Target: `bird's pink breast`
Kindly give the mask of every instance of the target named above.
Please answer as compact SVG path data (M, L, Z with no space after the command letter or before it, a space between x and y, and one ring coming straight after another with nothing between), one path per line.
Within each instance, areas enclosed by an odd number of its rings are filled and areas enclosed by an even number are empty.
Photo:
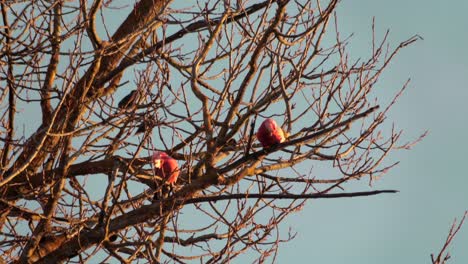
M164 175L165 173L164 178L165 178L167 183L174 183L176 182L179 175L179 170L178 166L177 161L171 158L167 158L169 159L165 159L163 165Z
M155 175L159 176L164 179L167 183L171 184L176 182L179 174L179 170L177 161L168 155L164 152L163 152L158 151L153 154L153 164L155 165L154 170L155 168Z

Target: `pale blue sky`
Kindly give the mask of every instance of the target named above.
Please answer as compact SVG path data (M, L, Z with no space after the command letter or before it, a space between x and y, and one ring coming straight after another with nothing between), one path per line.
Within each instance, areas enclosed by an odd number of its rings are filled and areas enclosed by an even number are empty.
M356 56L367 55L372 17L376 17L376 29L381 35L389 27L391 43L395 45L417 33L425 39L400 52L380 81L382 88L391 91L401 86L407 78L412 78L409 88L390 113L390 121L394 121L399 129L403 129L408 139L416 137L424 131L429 129L429 135L412 150L395 153L391 158L401 160L401 164L373 186L378 189L399 189L399 194L344 200L313 201L301 212L290 218L288 222L298 233L297 239L279 249L279 263L286 263L294 260L298 263L430 263L430 253L436 252L441 248L453 219L461 217L464 211L468 209L468 175L464 167L467 143L464 138L468 129L468 108L466 104L468 97L468 34L467 1L425 1L421 0L411 1L397 0L389 1L356 0L346 1L337 9L342 33L355 33L351 50L356 52ZM450 249L452 260L448 263L468 263L468 223L459 233Z

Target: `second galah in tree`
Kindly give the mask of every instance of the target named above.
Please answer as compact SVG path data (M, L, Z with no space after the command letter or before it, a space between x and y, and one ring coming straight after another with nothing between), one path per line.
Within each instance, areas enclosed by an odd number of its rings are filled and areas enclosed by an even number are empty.
M269 118L262 122L262 123L256 135L258 139L264 148L267 148L285 141L285 138L283 130L277 124L273 119Z
M152 160L155 171L155 175L160 176L166 184L174 185L179 175L179 169L177 161L165 153L166 152L157 151L153 154Z

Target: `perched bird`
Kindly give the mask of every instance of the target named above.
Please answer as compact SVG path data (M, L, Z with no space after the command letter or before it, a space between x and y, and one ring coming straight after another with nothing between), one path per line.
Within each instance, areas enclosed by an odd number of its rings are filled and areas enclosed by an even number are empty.
M153 155L152 160L155 172L154 171L155 175L161 177L163 180L163 185L158 186L160 184L157 184L157 189L154 195L153 200L154 201L160 200L166 198L172 190L177 180L179 174L179 170L178 166L177 161L165 153L166 152L156 151Z
M145 133L147 131L151 132L154 126L154 122L147 121L145 120L139 125L137 131L136 130L135 134Z
M166 152L157 151L153 154L152 159L155 171L155 175L160 176L165 182L166 183L170 185L174 185L179 175L179 170L177 161L165 153Z
M137 134L143 133L147 130L147 126L146 123L141 123L143 124L139 125L137 131L134 133Z
M138 91L136 90L132 90L129 94L122 99L118 104L118 108L121 109L125 109L129 108L137 103L138 99Z
M264 148L267 148L285 141L285 137L283 131L277 124L274 119L268 118L262 123L256 135L258 139Z

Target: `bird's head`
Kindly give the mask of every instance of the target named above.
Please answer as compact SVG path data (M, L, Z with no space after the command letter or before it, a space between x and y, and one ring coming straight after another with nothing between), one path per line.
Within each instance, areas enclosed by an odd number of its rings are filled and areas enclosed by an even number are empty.
M266 131L270 133L274 133L277 129L278 125L277 127L276 121L270 118L269 118L265 120L264 123Z
M157 168L161 168L164 161L166 159L169 157L165 152L157 151L155 152L154 153L152 159L154 167Z

